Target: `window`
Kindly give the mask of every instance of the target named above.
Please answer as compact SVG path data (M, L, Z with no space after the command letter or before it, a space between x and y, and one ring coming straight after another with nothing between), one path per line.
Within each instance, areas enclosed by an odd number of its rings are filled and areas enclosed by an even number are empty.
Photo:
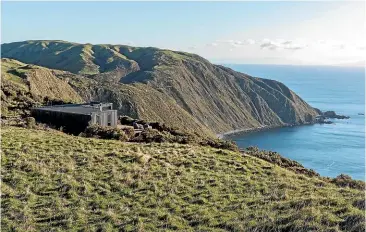
M112 107L110 106L104 106L106 107L102 107L102 111L112 110Z
M107 125L110 126L111 126L112 120L112 116L113 115L109 114L107 116Z

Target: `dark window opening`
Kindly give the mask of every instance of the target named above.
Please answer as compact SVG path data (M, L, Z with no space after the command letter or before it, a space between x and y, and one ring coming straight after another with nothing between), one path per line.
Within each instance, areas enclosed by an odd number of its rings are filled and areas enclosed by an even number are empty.
M111 126L112 116L113 115L109 114L107 116L107 125L110 126Z
M111 110L112 110L112 107L110 106L106 106L108 107L102 107L102 111Z

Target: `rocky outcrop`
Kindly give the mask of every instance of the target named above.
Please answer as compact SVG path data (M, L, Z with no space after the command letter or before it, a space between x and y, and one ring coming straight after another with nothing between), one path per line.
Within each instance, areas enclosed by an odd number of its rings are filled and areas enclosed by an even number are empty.
M333 111L329 111L323 112L319 111L319 115L317 116L316 117L316 122L322 124L332 124L335 122L327 120L328 119L347 119L351 118L349 116L339 115L337 114Z
M333 111L327 111L323 113L323 115L325 118L340 119L347 119L351 118L349 116L339 115L337 114Z

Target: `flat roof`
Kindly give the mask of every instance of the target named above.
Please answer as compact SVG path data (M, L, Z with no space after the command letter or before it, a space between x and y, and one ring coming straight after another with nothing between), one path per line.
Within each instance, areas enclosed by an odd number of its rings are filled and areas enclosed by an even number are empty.
M48 111L61 112L77 114L90 115L95 112L101 112L112 111L116 111L114 110L106 110L100 111L99 107L94 106L90 104L64 104L66 105L61 105L49 106L33 108L33 109L37 110Z

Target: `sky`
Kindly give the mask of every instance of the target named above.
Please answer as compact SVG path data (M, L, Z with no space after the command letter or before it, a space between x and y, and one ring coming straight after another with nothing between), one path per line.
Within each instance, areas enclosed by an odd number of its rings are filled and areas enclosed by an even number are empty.
M346 1L306 2L162 2L1 2L1 43L5 43L28 40L63 40L73 42L99 44L125 44L133 46L150 46L174 50L179 50L198 54L215 63L272 64L313 65L365 65L365 5L363 1L354 2Z

